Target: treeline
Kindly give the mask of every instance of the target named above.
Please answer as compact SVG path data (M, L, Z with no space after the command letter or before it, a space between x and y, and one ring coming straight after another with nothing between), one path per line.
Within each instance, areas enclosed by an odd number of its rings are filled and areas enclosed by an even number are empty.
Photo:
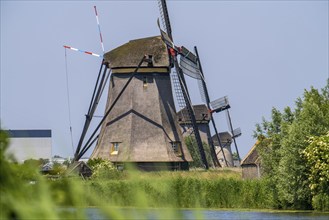
M320 91L316 89L312 88L308 91L304 91L303 97L296 100L294 109L287 107L281 112L277 109L273 107L270 121L263 118L261 123L257 124L254 135L258 140L257 149L261 157L262 174L264 179L269 183L269 190L273 199L274 208L281 209L304 209L329 210L329 80L327 86Z

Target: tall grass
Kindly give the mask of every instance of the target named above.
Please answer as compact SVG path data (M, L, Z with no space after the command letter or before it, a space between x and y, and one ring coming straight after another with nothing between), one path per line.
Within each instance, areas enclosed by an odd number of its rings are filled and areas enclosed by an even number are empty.
M164 207L187 208L272 208L271 198L268 194L266 182L259 180L249 180L245 181L237 178L214 178L206 179L190 176L181 176L177 175L169 179L165 178L154 179L153 178L115 180L92 180L85 183L85 187L96 194L101 195L101 198L107 202L123 206L138 206L138 196L142 195L147 201L149 207Z

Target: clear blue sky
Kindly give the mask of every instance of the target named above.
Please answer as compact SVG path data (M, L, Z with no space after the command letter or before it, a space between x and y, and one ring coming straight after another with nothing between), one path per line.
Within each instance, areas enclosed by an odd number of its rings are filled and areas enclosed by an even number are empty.
M241 155L245 155L255 142L252 135L256 123L261 121L262 116L268 118L273 105L281 110L286 106L294 106L295 99L303 94L304 89L324 87L328 74L328 1L169 1L168 5L175 43L191 49L196 45L201 57L205 76L212 99L228 95L232 106L231 113L235 127L241 127L243 135L237 140ZM97 5L106 52L132 39L160 35L156 23L159 13L157 1L76 1L1 1L1 127L7 129L51 129L53 133L53 155L73 156L69 128L68 105L66 89L65 56L63 44L102 54L93 6ZM76 147L82 128L101 61L99 58L67 50L67 61L74 147ZM196 82L189 80L190 90L193 102L198 105L201 101ZM215 115L217 123L220 131L228 130L224 115ZM104 109L104 100L99 107L97 114L102 116Z

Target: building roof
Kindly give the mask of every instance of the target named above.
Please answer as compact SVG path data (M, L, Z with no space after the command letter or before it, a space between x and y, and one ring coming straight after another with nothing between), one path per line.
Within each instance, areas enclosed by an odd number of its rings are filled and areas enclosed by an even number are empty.
M13 138L40 138L51 137L51 130L6 130L6 131L12 139Z
M245 157L241 162L241 165L256 164L260 163L259 162L259 155L257 150L258 140L254 145L249 151Z
M210 119L211 116L207 107L205 104L201 104L199 105L193 105L193 109L195 114L195 116L197 123L209 123ZM186 107L177 112L179 123L190 123L190 118L189 118L187 109Z
M232 141L232 137L230 133L226 131L227 132L220 132L218 133L222 144L231 143ZM214 145L215 146L219 146L218 139L217 141L217 136L215 135L213 135L212 138Z
M104 55L104 59L109 63L111 69L120 68L129 68L137 67L144 55L152 55L153 63L153 67L169 67L169 58L167 48L164 42L162 41L161 36L154 36L156 37L151 37L133 40L132 40L125 44L116 48L109 52ZM147 67L148 63L143 63L141 67Z

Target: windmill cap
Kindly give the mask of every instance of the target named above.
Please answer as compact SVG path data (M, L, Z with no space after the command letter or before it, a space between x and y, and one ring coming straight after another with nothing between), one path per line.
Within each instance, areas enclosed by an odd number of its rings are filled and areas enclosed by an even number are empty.
M111 69L133 68L137 67L138 64L145 54L152 58L153 63L152 64L152 68L169 68L169 58L167 48L164 42L162 41L161 36L155 36L153 37L143 38L129 41L129 42L118 47L109 52L107 52L104 56L105 61L109 63ZM145 62L141 66L142 68L149 67L149 63Z

